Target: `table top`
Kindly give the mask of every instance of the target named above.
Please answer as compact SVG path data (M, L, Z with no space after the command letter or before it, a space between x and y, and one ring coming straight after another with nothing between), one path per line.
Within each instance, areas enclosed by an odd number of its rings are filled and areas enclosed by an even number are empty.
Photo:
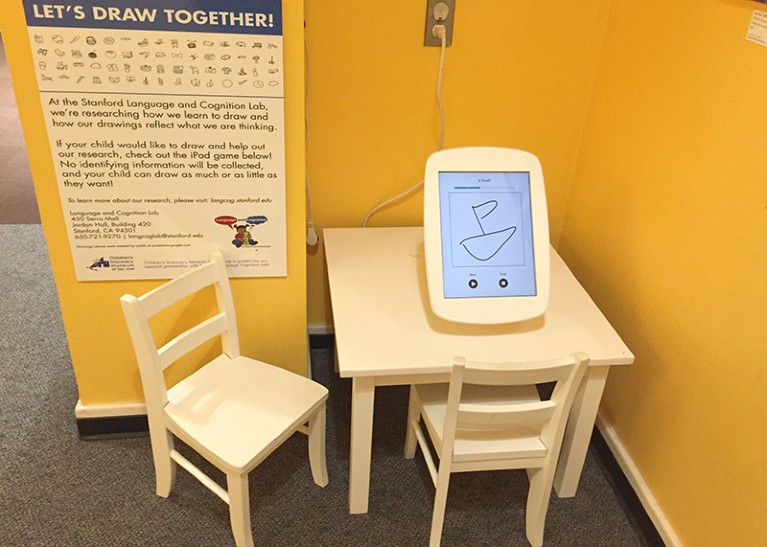
M478 361L530 361L562 357L581 350L591 356L591 366L632 364L634 356L553 248L551 252L550 302L545 315L534 319L506 325L469 325L445 321L432 313L429 301L425 271L422 227L401 228L336 228L323 230L334 321L339 372L342 377L449 373L455 355Z

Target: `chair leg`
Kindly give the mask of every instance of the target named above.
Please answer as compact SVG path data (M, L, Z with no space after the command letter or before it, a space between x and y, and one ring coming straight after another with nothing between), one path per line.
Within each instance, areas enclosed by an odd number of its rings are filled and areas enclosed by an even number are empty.
M310 465L314 482L321 487L325 487L329 481L326 463L326 407L324 403L319 410L309 419L308 426L309 432L308 439L309 457Z
M544 529L547 512L552 488L554 472L545 468L528 470L530 482L530 488L528 496L526 514L526 533L528 540L533 547L541 547L543 543Z
M173 435L163 427L162 427L158 433L150 436L156 479L156 494L161 497L167 498L170 494L174 486L176 477L176 463L171 459L170 454L174 447Z
M406 435L404 453L406 459L413 459L416 453L417 441L414 430L417 423L420 419L420 414L419 407L417 403L417 396L415 392L415 386L411 385L410 390L409 405L408 410Z
M429 547L439 547L440 545L443 528L448 490L450 477L450 470L444 468L444 462L441 462L437 480L430 536Z
M236 546L239 547L254 547L251 527L250 514L250 506L248 482L248 474L227 473L227 485L229 497L229 507L231 526Z

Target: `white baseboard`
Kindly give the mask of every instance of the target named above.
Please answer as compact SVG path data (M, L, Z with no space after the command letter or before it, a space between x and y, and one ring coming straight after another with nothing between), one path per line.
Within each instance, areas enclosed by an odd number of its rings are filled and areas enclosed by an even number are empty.
M307 326L307 330L309 335L325 335L334 333L334 328L332 324L318 323L309 323Z
M629 455L612 426L605 420L600 412L597 417L596 424L604 439L611 450L618 464L630 483L647 513L667 547L681 547L682 544L660 507L637 467Z
M88 418L98 418L146 415L146 406L144 402L104 404L85 405L79 399L75 408L75 416L77 419Z

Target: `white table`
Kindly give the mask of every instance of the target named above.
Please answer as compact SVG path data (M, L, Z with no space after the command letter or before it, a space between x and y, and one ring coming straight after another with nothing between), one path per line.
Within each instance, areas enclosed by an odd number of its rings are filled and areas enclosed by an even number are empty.
M551 249L551 282L549 306L544 316L517 324L492 326L471 326L444 321L431 312L426 284L423 253L423 228L344 228L323 230L335 330L338 369L341 377L352 378L352 405L350 471L350 513L367 513L368 507L375 386L447 382L454 355L480 361L528 361L562 357L581 350L591 357L590 365L574 402L555 479L555 489L560 497L571 497L575 494L610 365L632 364L633 355L555 251Z

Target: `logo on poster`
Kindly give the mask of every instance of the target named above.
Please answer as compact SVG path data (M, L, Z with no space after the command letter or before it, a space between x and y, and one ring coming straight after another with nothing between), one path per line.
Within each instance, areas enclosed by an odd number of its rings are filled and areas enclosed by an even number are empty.
M88 268L95 271L96 270L100 268L109 268L110 266L110 262L103 257L100 258L95 260L94 260L90 266L88 266Z
M260 224L267 222L267 217L262 215L254 215L239 219L232 216L220 216L215 218L214 221L219 224L228 226L236 232L231 242L236 248L244 248L256 246L258 242L252 236L250 229Z

